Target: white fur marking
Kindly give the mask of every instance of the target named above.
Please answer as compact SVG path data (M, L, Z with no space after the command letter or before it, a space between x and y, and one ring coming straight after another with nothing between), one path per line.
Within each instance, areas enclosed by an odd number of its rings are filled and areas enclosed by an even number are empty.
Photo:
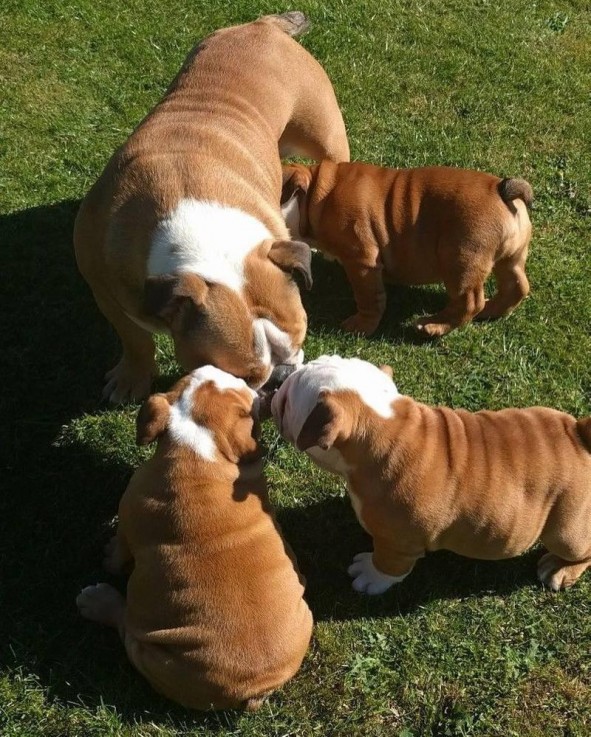
M290 336L284 331L279 328L272 322L265 318L259 318L254 320L253 324L255 339L255 353L263 364L268 365L275 365L285 363L293 363L297 364L301 354L303 359L303 353L301 349L294 353Z
M240 292L244 284L244 261L247 254L263 241L273 237L264 224L246 212L217 203L192 199L182 199L168 217L158 223L153 235L148 264L148 275L155 275L190 271L209 281L226 286Z
M300 214L298 193L294 192L291 196L281 207L281 214L290 232L292 239L298 239L301 237L300 228Z
M213 366L208 365L192 372L190 382L177 401L171 408L168 430L174 441L190 447L194 452L205 460L210 461L215 461L217 448L213 433L210 429L197 424L194 420L192 414L194 393L202 384L212 381L220 391L231 389L238 390L248 389L254 399L257 393L248 387L244 381Z
M394 416L393 402L400 396L392 379L371 363L355 358L348 359L337 356L323 356L306 364L289 376L274 396L271 409L277 425L281 432L287 440L295 444L305 421L316 405L321 391L351 390L357 393L363 402L380 416L386 419Z
M373 562L373 555L370 551L357 554L354 558L354 562L349 566L348 571L349 575L354 579L352 585L355 590L359 592L371 595L375 595L383 593L394 584L402 581L408 574L400 576L390 576L379 571L375 566Z

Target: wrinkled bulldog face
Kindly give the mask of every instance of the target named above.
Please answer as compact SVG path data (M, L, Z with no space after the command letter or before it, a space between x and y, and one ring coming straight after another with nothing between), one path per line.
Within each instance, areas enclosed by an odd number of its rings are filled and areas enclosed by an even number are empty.
M349 359L338 356L323 356L306 364L288 376L274 396L271 405L271 412L280 433L288 441L303 450L308 449L302 437L302 431L315 412L317 416L317 440L332 423L331 435L336 436L338 429L346 424L347 416L346 395L353 392L363 405L385 418L393 416L392 402L399 396L398 392L387 367L380 368L356 358ZM326 439L330 434L325 431L323 445L330 445Z
M277 365L300 365L303 359L302 346L306 334L307 322L295 277L299 277L308 290L312 285L310 249L306 244L287 240L274 240L265 226L255 218L240 210L214 203L184 199L158 224L153 233L144 288L143 319L168 331L173 338L177 359L187 371L208 363L244 380L255 389L264 385Z
M176 277L159 277L160 286L167 292L165 305L158 308L158 314L165 322L174 342L176 358L184 369L191 370L202 365L211 364L246 381L250 387L259 388L269 379L275 366L283 365L299 366L304 358L301 347L306 331L306 318L296 285L286 285L286 289L296 294L277 294L281 309L274 310L269 306L258 306L255 313L240 295L223 285L215 284L206 285L201 278L193 274L183 274ZM286 280L286 276L280 272L279 279ZM155 291L155 280L151 281L151 288ZM268 315L268 317L258 317L256 313Z

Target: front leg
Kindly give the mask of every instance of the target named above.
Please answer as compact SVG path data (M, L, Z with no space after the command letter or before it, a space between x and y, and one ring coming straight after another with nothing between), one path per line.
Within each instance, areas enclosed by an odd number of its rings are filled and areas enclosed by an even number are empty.
M379 259L373 264L353 259L348 259L342 261L348 280L351 284L358 311L342 323L342 327L345 331L371 335L377 328L386 309L386 294L383 279L383 266Z
M357 592L374 595L383 593L393 585L402 581L412 570L419 555L402 552L396 549L389 540L381 538L374 538L374 550L373 554L369 552L359 553L354 557L354 561L348 569L349 575L354 579L352 586Z

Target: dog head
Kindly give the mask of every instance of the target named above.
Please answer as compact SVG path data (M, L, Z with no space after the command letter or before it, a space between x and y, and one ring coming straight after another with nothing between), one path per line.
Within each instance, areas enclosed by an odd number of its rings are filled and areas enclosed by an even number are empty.
M273 398L271 405L272 414L281 435L300 450L306 451L321 465L333 471L338 463L331 451L336 442L348 440L355 432L363 415L374 413L383 418L393 417L394 412L392 404L399 396L389 366L379 368L368 362L355 358L348 359L337 356L323 356L299 368L286 379Z
M259 430L257 394L243 381L212 366L204 366L181 379L168 393L155 394L149 397L141 408L136 421L137 441L138 445L146 445L165 435L172 444L179 444L189 449L205 461L215 462L220 456L235 464L246 462L260 457L257 437Z
M275 366L282 364L298 365L303 361L302 347L308 323L294 276L299 275L308 290L312 285L310 248L298 241L273 240L264 225L244 212L208 203L184 199L166 220L160 222L154 233L144 291L144 314L148 320L157 318L172 335L178 360L187 371L209 363L246 381L251 387L258 388L268 380Z

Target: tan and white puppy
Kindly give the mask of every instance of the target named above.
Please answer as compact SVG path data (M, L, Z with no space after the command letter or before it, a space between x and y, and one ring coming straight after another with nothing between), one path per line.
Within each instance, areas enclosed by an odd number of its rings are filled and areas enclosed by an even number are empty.
M172 335L178 360L186 370L209 363L246 380L250 386L260 387L276 365L301 363L307 320L292 273L300 273L307 288L311 287L310 254L307 244L291 242L279 207L282 181L280 154L296 153L318 159L349 160L349 149L344 125L331 83L319 63L292 38L309 25L303 13L293 12L214 32L192 51L164 97L116 152L82 203L75 225L74 240L78 267L93 291L98 306L120 336L124 355L107 377L104 396L114 403L147 396L155 369L153 332L168 332Z
M542 407L475 412L423 405L398 393L388 367L378 368L363 360L324 356L291 373L274 396L271 409L280 433L299 449L307 452L319 465L344 477L359 522L373 538L374 551L358 554L349 569L355 590L377 595L408 576L417 560L427 552L443 548L475 559L502 559L519 555L540 539L548 551L538 562L538 578L553 590L570 587L591 564L591 418L578 420L565 413Z
M257 395L242 381L209 365L180 380L169 393L152 395L143 406L137 418L137 440L141 445L159 440L155 455L135 472L120 502L117 535L107 547L106 568L114 573L132 567L125 600L114 588L103 583L85 588L76 599L81 615L118 629L132 663L160 693L188 708L256 708L264 697L290 679L299 669L311 636L312 616L303 598L304 588L292 551L284 541L269 502L257 438Z
M525 267L532 227L527 210L533 197L530 185L522 179L504 179L482 172L446 167L429 167L410 169L393 169L357 162L337 164L327 161L315 166L284 165L283 212L292 236L311 239L324 255L341 263L353 290L358 312L342 323L345 330L370 334L376 330L386 308L385 282L414 285L444 282L449 299L442 312L420 318L414 325L428 336L441 336L473 319L491 319L509 314L530 292ZM497 284L497 294L485 302L484 283L493 271Z

